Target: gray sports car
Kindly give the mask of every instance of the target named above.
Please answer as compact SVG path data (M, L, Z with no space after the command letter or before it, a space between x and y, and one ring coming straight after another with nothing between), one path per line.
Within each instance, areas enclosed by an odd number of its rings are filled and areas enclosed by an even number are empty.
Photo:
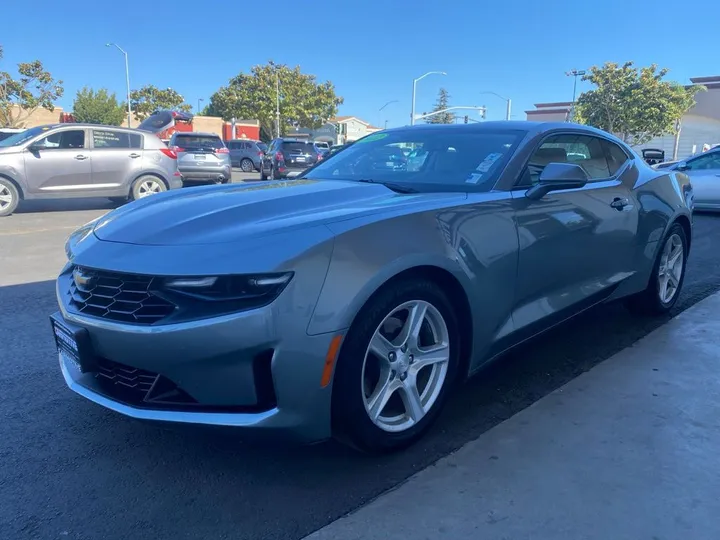
M623 298L632 309L645 313L666 313L678 300L691 241L692 187L685 173L651 169L634 151L608 133L567 123L490 122L472 125L427 125L393 129L369 135L306 171L299 180L194 188L163 193L121 207L75 231L66 244L69 261L56 282L60 311L51 316L63 377L73 391L103 406L131 417L157 421L240 427L255 435L274 433L311 442L334 436L366 451L389 451L411 444L429 428L457 384L512 347L597 304ZM405 160L388 159L398 149L416 151L412 169Z

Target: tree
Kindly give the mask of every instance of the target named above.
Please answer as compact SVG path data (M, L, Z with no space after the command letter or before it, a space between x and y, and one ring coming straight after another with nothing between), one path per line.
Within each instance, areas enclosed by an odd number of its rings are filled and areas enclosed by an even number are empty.
M22 127L29 116L40 107L54 112L54 102L64 94L63 81L54 79L39 60L27 63L19 63L17 70L19 76L15 79L7 71L0 71L0 126L17 128ZM3 57L3 49L0 45L0 61Z
M660 69L654 64L648 67L636 68L631 61L621 65L609 62L600 67L592 66L581 79L595 84L595 89L582 93L577 100L573 121L580 123L590 125L617 135L632 146L643 144L656 137L677 132L678 121L695 103L695 94L705 88L698 85L686 88L678 83L662 80L668 72L667 68Z
M73 106L73 117L78 122L109 125L121 125L126 118L126 103L118 103L115 93L109 94L106 89L101 89L96 92L90 88L84 87L82 90L78 91Z
M437 124L451 124L455 122L455 114L451 111L447 111L425 118L426 123ZM447 109L450 105L450 97L449 93L445 88L441 88L438 94L438 98L432 112Z
M145 119L158 110L176 110L186 112L190 112L192 108L191 104L184 103L184 97L172 88L160 89L152 85L146 85L139 89L131 91L130 96L131 107L136 117L141 121Z
M219 116L226 120L237 119L255 119L259 120L263 138L268 139L275 135L275 124L277 105L277 96L279 88L280 129L282 134L290 132L294 126L315 129L319 128L323 123L336 115L338 106L343 103L343 98L336 95L334 85L328 81L321 83L312 75L302 73L299 66L293 68L270 61L265 65L254 65L249 74L240 73L212 95L207 110L208 114Z

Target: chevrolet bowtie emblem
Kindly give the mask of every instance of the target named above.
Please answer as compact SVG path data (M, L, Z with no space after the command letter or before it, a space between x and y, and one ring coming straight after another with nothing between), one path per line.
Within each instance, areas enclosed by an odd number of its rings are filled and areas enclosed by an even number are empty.
M93 276L85 272L81 269L77 268L73 272L73 279L76 286L80 290L84 291L91 287L93 279Z

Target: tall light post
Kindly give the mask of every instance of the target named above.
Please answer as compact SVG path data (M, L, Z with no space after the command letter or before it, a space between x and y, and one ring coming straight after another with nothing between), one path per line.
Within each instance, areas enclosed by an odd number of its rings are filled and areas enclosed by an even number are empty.
M131 118L132 116L130 98L130 90L129 69L128 56L127 52L118 45L114 43L106 43L106 47L114 46L124 55L125 61L126 83L127 94L128 122L128 127L131 128Z
M415 115L416 93L416 88L417 82L430 75L435 74L443 75L447 75L447 72L437 71L430 71L417 78L413 80L412 104L411 113L411 126L415 124Z
M393 103L398 103L398 100L391 100L387 102L383 105L383 106L378 109L378 112L381 112L384 108ZM385 129L387 129L387 126L388 120L385 120Z
M276 69L276 130L277 138L281 137L280 136L280 87L279 74Z
M480 92L480 94L488 94L493 95L505 101L506 103L506 120L510 120L511 116L511 112L512 100L492 91L483 91L485 92Z
M204 100L203 98L199 98L198 97L197 114L199 114L201 109L201 105L200 104L205 101Z
M570 113L568 121L572 121L574 118L575 107L577 86L577 81L578 77L584 76L587 72L585 70L581 70L573 69L573 70L566 72L565 75L574 77L573 91L573 95Z

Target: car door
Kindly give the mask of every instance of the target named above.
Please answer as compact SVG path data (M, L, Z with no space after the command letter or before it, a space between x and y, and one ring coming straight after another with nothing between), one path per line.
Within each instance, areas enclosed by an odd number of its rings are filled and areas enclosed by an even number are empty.
M93 190L91 157L88 138L87 129L81 128L61 128L50 132L45 136L28 146L23 153L26 181L29 193L38 194L81 193L85 190Z
M608 297L619 283L634 273L638 219L638 205L632 192L633 182L637 172L629 154L615 143L599 137L568 132L549 135L541 142L531 156L512 193L519 240L518 276L513 317L516 329L523 329L531 334L568 317ZM574 162L583 168L589 176L589 182L582 188L551 192L537 201L525 197L526 190L537 182L540 174L546 165L554 162Z
M140 174L142 169L142 148L143 138L141 134L127 131L115 130L104 128L91 128L91 135L92 146L90 151L91 157L93 185L95 189L112 191L126 185Z
M241 161L242 155L242 142L238 141L227 141L226 144L230 154L231 164L233 167L237 167Z
M715 209L720 208L720 151L713 151L696 157L678 165L678 169L686 174L690 177L693 188L693 194L694 206L700 209Z

